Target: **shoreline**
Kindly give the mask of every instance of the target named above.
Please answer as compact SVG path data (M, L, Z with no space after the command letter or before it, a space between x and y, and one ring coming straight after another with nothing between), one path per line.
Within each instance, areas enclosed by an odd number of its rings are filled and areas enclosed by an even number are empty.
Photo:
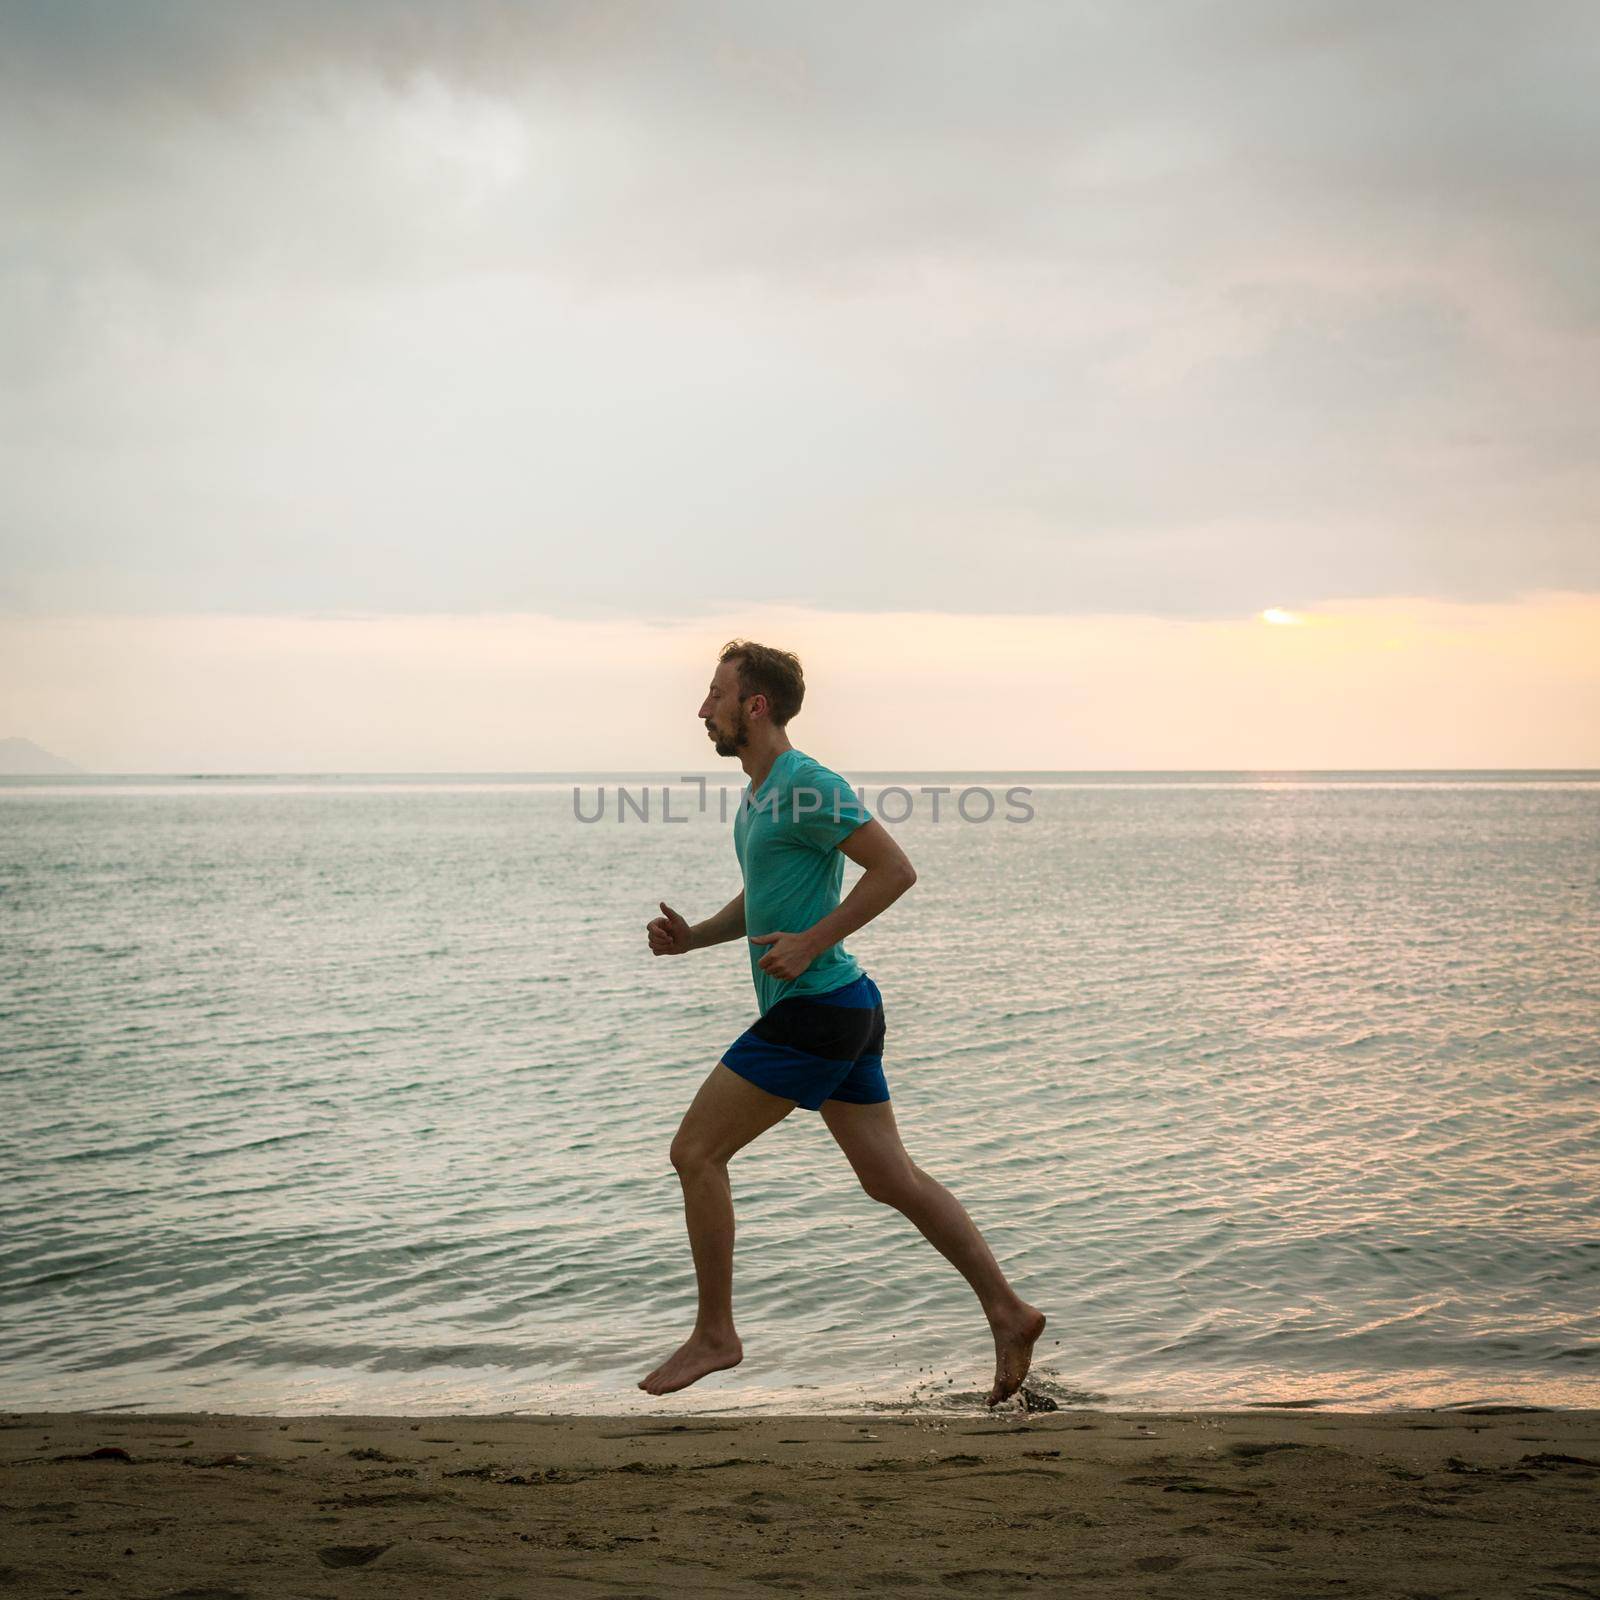
M1227 1410L1148 1411L1086 1407L979 1415L720 1416L699 1414L399 1416L7 1411L0 1413L0 1472L11 1523L0 1588L30 1595L212 1596L212 1600L335 1595L381 1574L386 1597L462 1596L620 1594L856 1593L883 1588L1125 1595L1600 1593L1600 1410L1502 1404L1371 1413L1264 1404Z

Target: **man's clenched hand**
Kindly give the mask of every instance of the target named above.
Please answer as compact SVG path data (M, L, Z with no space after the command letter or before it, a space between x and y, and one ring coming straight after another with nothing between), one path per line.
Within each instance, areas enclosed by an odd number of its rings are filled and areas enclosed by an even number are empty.
M799 977L820 952L807 933L778 932L757 936L750 936L750 943L771 946L757 963L760 968L779 980L788 981Z
M693 948L689 926L684 918L664 902L659 903L663 915L650 921L647 925L647 935L652 955L674 955L687 953Z

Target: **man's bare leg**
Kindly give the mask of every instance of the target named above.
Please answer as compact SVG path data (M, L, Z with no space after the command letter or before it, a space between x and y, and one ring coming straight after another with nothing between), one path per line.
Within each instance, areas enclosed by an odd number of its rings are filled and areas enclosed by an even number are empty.
M663 1394L686 1387L708 1373L738 1365L744 1354L732 1318L732 1265L735 1225L727 1163L733 1154L790 1113L798 1102L764 1091L718 1062L702 1083L675 1136L669 1155L682 1184L686 1220L697 1277L699 1310L693 1332L679 1348L636 1385L651 1394Z
M1046 1315L1015 1293L974 1222L958 1200L943 1185L915 1165L901 1143L890 1101L865 1105L827 1099L820 1112L870 1197L900 1210L965 1277L977 1295L991 1326L996 1356L995 1380L987 1401L992 1406L1018 1391L1030 1367L1033 1347L1046 1325Z

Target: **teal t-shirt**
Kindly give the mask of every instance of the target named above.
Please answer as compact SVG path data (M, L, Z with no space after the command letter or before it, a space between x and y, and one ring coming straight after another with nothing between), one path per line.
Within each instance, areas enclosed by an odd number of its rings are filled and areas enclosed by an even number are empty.
M796 980L779 980L758 965L771 946L749 943L750 936L776 932L803 933L840 904L845 858L836 846L872 817L849 784L839 775L793 747L781 753L756 794L746 785L734 823L734 845L744 879L746 942L761 1013L786 996L824 993L856 980L862 969L840 941L821 953Z

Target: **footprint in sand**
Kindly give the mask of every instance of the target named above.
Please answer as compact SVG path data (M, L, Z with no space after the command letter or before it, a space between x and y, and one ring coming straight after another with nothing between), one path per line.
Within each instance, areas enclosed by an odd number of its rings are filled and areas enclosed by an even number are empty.
M330 1546L319 1549L317 1553L319 1561L327 1568L347 1568L361 1566L371 1563L393 1546L388 1543L375 1545L347 1546Z

